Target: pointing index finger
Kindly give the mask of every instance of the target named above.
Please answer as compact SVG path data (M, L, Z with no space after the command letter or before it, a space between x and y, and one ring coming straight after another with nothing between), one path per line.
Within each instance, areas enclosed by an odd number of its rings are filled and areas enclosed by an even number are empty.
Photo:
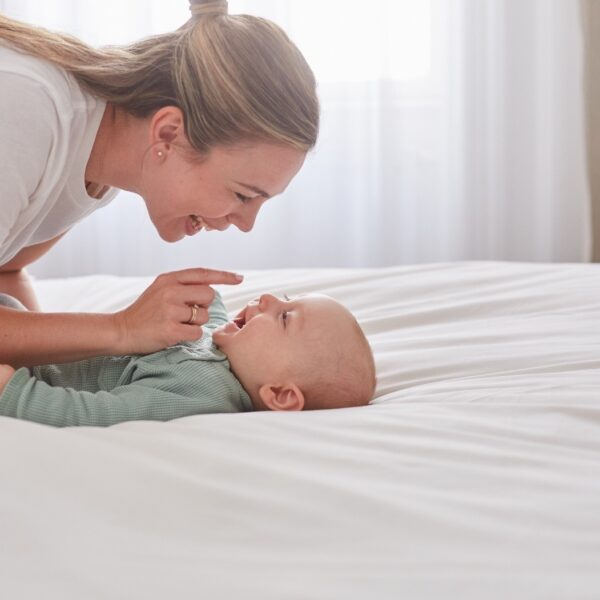
M243 281L244 276L240 274L228 271L203 268L192 268L183 270L177 272L177 281L184 284L223 284L236 285Z

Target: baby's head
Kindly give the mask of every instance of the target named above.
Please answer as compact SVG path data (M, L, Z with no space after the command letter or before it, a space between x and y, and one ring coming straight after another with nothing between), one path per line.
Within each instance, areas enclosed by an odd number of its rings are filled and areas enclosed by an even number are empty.
M372 352L364 334L353 315L342 305L330 297L313 294L280 299L270 294L264 294L251 302L231 321L215 330L213 334L213 341L228 358L233 372L249 394L256 410L294 410L344 407L366 405L373 396L375 385L375 370Z

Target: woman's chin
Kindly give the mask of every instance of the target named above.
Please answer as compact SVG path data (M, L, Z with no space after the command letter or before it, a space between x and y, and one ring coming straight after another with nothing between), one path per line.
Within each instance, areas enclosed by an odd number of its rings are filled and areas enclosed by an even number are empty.
M187 235L183 232L171 231L164 231L157 229L159 235L162 240L168 243L173 243L179 241Z

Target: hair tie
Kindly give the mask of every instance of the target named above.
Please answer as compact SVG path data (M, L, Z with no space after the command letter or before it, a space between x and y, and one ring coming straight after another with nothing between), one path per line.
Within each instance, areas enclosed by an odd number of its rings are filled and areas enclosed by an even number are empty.
M228 15L228 2L225 0L211 0L207 1L199 0L190 0L190 9L191 15L194 20L204 17L211 16Z

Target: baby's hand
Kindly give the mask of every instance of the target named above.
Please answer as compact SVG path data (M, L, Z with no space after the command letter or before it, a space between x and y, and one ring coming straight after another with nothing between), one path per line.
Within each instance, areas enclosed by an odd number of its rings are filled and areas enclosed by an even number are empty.
M15 370L12 366L5 364L0 364L0 393L3 393L4 388L15 372Z

